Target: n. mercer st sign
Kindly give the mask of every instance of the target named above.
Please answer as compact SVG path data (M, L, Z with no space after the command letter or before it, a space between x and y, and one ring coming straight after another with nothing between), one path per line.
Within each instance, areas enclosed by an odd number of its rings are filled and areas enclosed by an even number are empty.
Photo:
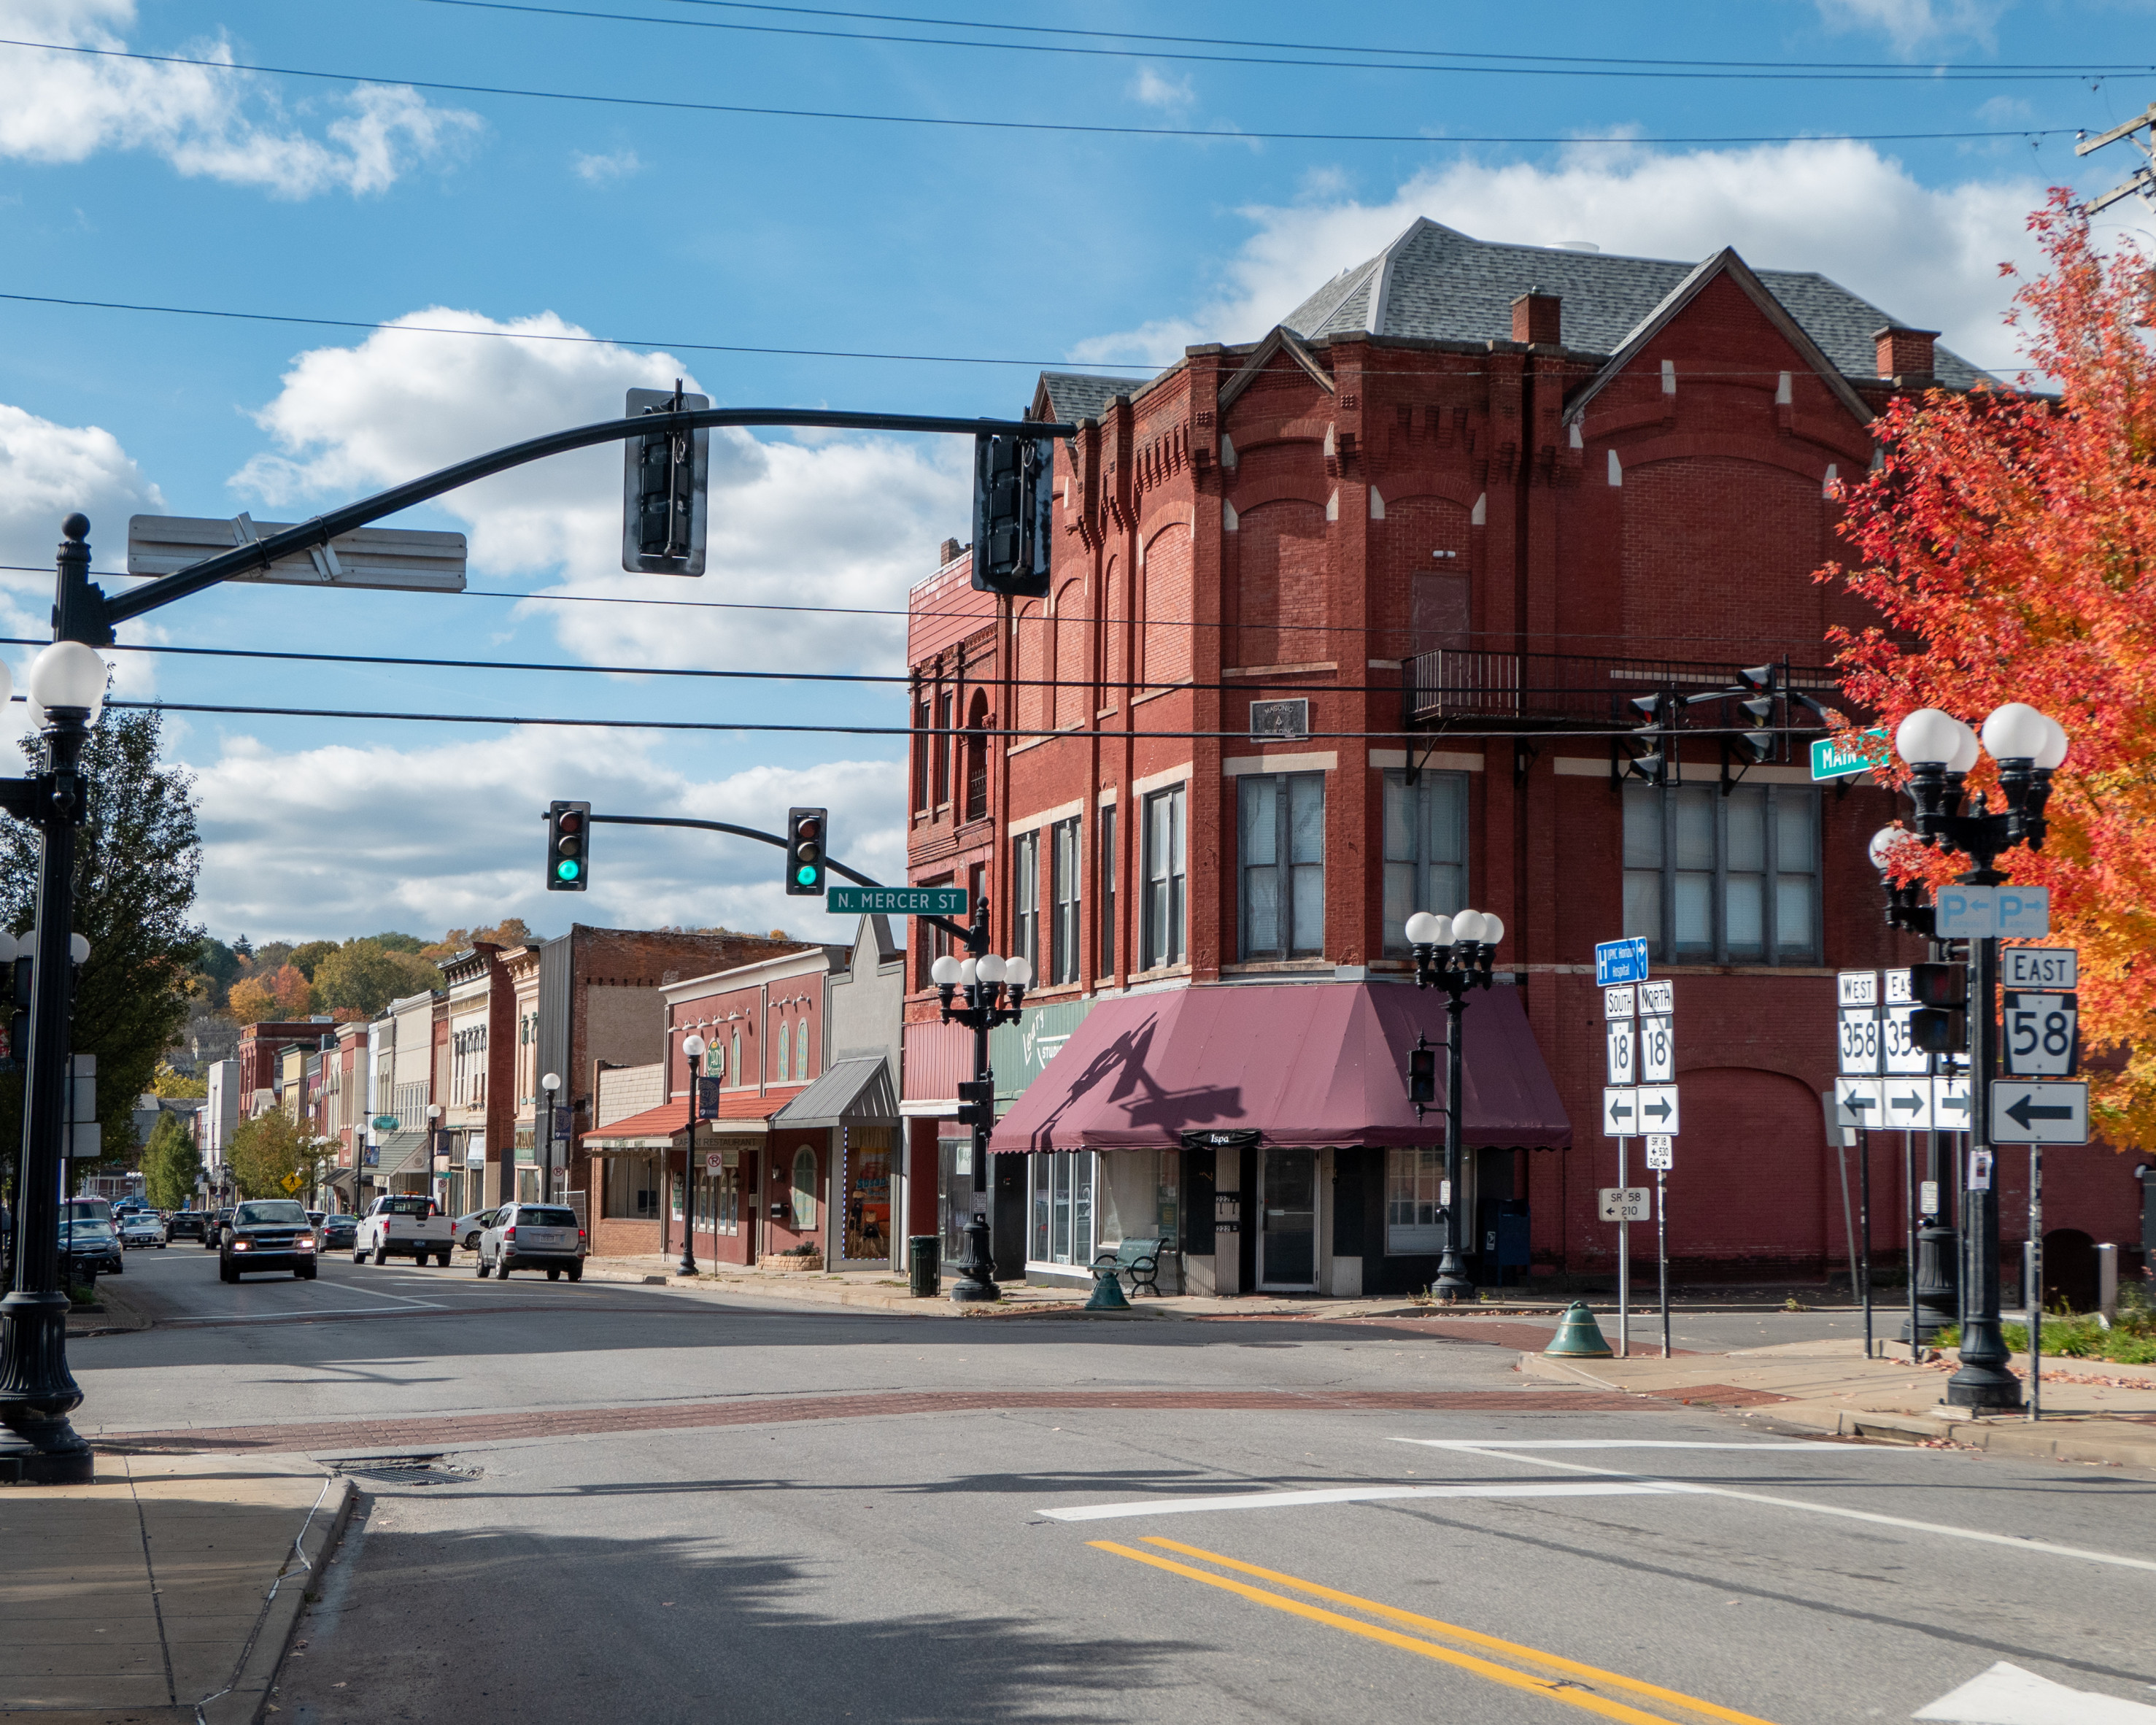
M960 887L872 888L856 886L828 886L826 891L828 914L880 914L961 917L968 913L968 889Z

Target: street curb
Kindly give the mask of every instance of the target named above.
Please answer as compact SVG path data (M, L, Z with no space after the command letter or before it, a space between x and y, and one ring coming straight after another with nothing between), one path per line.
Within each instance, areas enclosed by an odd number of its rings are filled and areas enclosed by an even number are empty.
M100 1278L105 1285L100 1289L99 1298L105 1310L94 1315L99 1321L79 1329L69 1326L67 1339L73 1341L110 1334L137 1332L154 1327L154 1320L110 1285L110 1278Z
M258 1725L326 1555L341 1538L357 1495L354 1482L346 1476L331 1475L328 1493L296 1543L307 1567L285 1569L228 1691L214 1699L198 1705L204 1725Z

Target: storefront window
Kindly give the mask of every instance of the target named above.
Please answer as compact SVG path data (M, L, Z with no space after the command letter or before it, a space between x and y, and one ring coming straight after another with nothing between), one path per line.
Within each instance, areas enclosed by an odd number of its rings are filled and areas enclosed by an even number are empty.
M1093 1209L1095 1250L1111 1250L1125 1240L1158 1239L1164 1250L1173 1250L1178 1239L1180 1153L1179 1150L1104 1152L1096 1156Z
M1094 1208L1096 1157L1091 1152L1055 1152L1029 1156L1032 1223L1029 1258L1037 1263L1063 1265L1090 1264L1094 1250Z
M1443 1152L1435 1147L1390 1148L1387 1153L1386 1215L1386 1252L1396 1255L1435 1253L1444 1250L1444 1226L1440 1199L1444 1168Z
M791 1203L793 1229L798 1232L814 1231L817 1225L817 1159L814 1149L804 1146L796 1151L793 1163Z
M656 1165L652 1158L639 1156L609 1156L605 1158L602 1214L614 1219L655 1219L658 1214Z
M891 1255L891 1151L889 1131L882 1128L860 1128L849 1130L846 1150L846 1209L844 1255L850 1259L877 1259Z

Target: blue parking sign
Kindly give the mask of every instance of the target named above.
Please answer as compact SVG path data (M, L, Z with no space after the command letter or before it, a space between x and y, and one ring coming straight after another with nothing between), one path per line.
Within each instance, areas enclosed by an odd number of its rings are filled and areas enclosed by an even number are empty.
M1599 943L1594 947L1598 986L1607 986L1645 981L1649 974L1647 941L1643 937L1635 937Z

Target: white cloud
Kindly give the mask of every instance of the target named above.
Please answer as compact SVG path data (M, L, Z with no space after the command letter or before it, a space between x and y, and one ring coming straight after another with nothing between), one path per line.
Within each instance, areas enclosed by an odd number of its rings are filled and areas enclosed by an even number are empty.
M577 152L572 155L572 167L577 175L588 183L599 185L634 176L643 170L644 165L634 149L626 147L608 154L593 154Z
M1127 92L1138 103L1165 110L1179 111L1188 108L1196 100L1196 93L1189 76L1170 80L1150 66L1140 67Z
M468 110L433 106L409 87L367 85L333 100L339 115L313 137L287 115L270 80L206 66L152 63L55 51L0 49L0 156L45 163L77 162L105 150L142 149L154 151L182 174L263 188L279 197L301 198L337 189L357 194L382 192L415 163L449 155L480 130L482 122ZM135 0L0 0L0 36L116 52L127 47L121 31L135 21ZM188 47L188 55L229 64L235 55L221 39Z
M1729 244L1756 267L1820 271L1908 322L1942 328L1947 344L1975 362L2010 362L2016 348L1999 323L2011 291L1996 269L2003 259L2032 267L2038 257L2024 223L2046 193L2035 177L2005 175L1933 187L1919 182L1897 162L1858 141L1823 141L1673 154L1634 145L1572 146L1546 164L1462 162L1416 175L1383 203L1337 198L1245 211L1256 230L1221 271L1214 296L1191 312L1078 344L1074 360L1171 362L1192 341L1254 340L1336 272L1373 255L1417 217L1427 217L1481 239L1547 245L1569 239L1591 239L1606 251L1694 261Z
M906 588L932 568L937 541L964 528L971 449L867 437L819 440L814 445L764 442L727 430L711 437L709 574L698 581L620 572L622 454L615 444L528 465L451 494L441 506L470 525L474 571L552 580L526 607L551 614L564 647L590 661L710 666L799 663L834 669L896 667L903 619L547 602L549 594L902 608ZM394 325L355 347L318 349L300 357L259 418L282 452L250 460L234 483L267 505L378 488L546 430L619 416L625 388L697 387L680 362L603 343L399 335ZM471 313L432 307L400 321L541 336L583 333L550 312L505 324Z
M1902 54L1948 38L1970 39L1989 47L1994 40L1996 24L2010 0L1817 0L1823 20L1831 28L1844 30L1869 30L1883 33Z
M440 743L276 751L251 736L228 736L216 761L197 768L205 855L196 914L221 934L347 936L396 927L422 934L518 915L542 932L558 932L572 919L608 927L728 926L758 933L780 927L801 937L849 939L851 919L826 917L813 901L783 896L778 849L720 834L606 827L595 830L589 892L573 896L545 891L540 812L552 798L590 798L603 812L697 817L782 831L789 805L829 807L834 845L850 865L885 880L905 878L901 773L888 762L842 760L797 771L757 766L717 780L693 780L665 764L668 738L536 727Z

